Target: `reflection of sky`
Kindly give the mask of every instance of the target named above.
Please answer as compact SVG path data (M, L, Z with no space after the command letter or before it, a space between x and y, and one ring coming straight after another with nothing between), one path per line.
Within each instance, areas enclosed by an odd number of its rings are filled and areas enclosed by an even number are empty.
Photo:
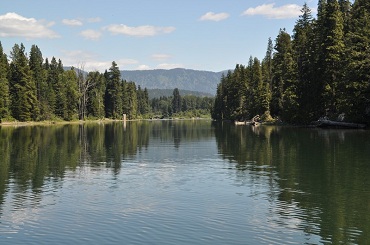
M41 191L18 190L13 182L8 186L9 191L5 197L0 222L0 245L4 241L11 241L3 236L14 238L11 244L38 244L42 242L46 244L100 244L104 243L115 244L130 241L134 244L190 244L242 244L246 241L250 244L285 244L320 243L319 218L322 212L319 208L305 209L293 198L279 198L291 194L304 196L309 194L299 190L280 186L284 180L279 178L277 167L269 165L260 165L252 159L243 165L229 159L223 159L217 148L216 140L213 136L199 140L185 140L180 142L180 147L176 147L172 139L150 138L149 146L132 157L123 160L118 174L113 174L113 170L104 162L90 164L82 163L75 169L68 169L62 179L46 179Z

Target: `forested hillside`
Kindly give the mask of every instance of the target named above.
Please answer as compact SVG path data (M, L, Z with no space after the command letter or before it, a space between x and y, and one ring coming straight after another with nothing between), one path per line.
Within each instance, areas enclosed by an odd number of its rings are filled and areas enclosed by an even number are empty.
M175 89L147 89L149 97L150 100L154 98L167 97L169 97L173 95L173 90ZM180 95L183 96L187 96L206 97L214 97L215 94L206 93L202 92L185 90L179 90Z
M10 53L9 60L0 43L0 122L17 120L18 121L69 120L101 119L105 118L122 119L124 114L130 119L158 117L200 117L209 116L213 105L214 98L196 95L192 92L185 90L182 96L176 87L168 95L150 99L147 88L142 89L140 85L136 85L134 81L128 81L121 78L121 71L113 60L111 67L103 73L97 71L91 72L85 72L84 67L72 68L64 67L61 60L53 57L49 63L48 58L43 58L41 50L36 45L32 46L28 56L23 45L15 44Z
M127 70L121 71L121 75L124 80L131 81L135 81L137 85L139 85L148 89L168 89L172 90L175 88L182 90L197 91L207 93L214 95L216 92L217 85L219 82L223 72L218 72L202 71L179 68L174 69L166 70L159 69L157 70L139 70L131 71Z
M307 123L325 116L331 119L336 119L341 114L346 121L365 122L370 123L370 0L356 0L353 4L348 0L319 0L317 16L313 17L311 9L305 4L302 9L302 14L296 22L292 36L282 28L274 42L269 38L266 55L262 61L251 57L247 65L236 65L235 70L222 77L217 89L216 99L213 114L213 119L227 119L240 120L249 119L257 114L262 115L266 119L273 117L292 123Z

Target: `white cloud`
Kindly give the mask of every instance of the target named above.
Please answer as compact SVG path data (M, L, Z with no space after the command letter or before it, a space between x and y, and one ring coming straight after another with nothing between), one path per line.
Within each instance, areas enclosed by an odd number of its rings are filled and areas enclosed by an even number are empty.
M63 24L71 26L81 26L83 25L82 21L74 19L63 19L62 22Z
M138 70L150 70L150 67L147 65L140 65L135 69Z
M203 21L207 20L210 21L219 21L227 19L229 16L229 14L227 13L217 13L217 14L212 12L208 12L199 18L201 19L199 20Z
M267 17L271 19L282 19L295 18L301 15L301 6L300 6L296 4L289 4L278 7L274 7L276 3L273 3L269 4L265 4L258 6L254 8L249 8L242 13L242 15L262 15Z
M125 35L142 37L149 36L154 36L160 34L165 34L173 32L175 29L175 27L159 27L147 25L144 26L130 27L126 25L120 24L122 25L111 25L104 28L113 34L121 34Z
M86 30L85 30L81 32L80 31L80 35L84 37L86 39L93 40L97 40L101 37L102 33L101 32L90 29Z
M37 20L33 18L27 18L22 16L15 13L9 13L0 16L0 37L21 37L29 39L40 38L56 38L60 36L49 28L55 23L53 22L47 22L43 20Z
M167 54L154 54L150 57L152 57L152 59L159 61L167 60L167 59L171 58L171 56Z
M157 64L157 69L170 69L179 68L183 68L185 67L181 64L173 64L163 63L158 65Z
M83 66L84 70L88 72L91 71L98 71L103 72L111 67L113 60L102 60L98 55L94 53L81 50L62 50L63 56L62 60L65 66L70 66L79 67ZM125 66L130 65L134 65L140 63L134 59L128 59L122 58L115 61L120 69L125 69Z

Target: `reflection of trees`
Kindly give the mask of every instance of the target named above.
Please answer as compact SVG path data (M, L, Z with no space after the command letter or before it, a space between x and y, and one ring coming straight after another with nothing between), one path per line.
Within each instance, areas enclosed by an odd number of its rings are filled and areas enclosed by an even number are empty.
M94 166L94 172L102 168L110 168L115 175L120 172L122 161L128 158L134 158L138 152L145 150L149 144L149 137L153 137L164 141L173 142L175 147L179 147L180 143L184 143L211 137L214 133L209 127L209 121L192 121L188 120L170 121L144 121L121 123L92 123L65 125L17 127L0 127L0 208L10 181L14 184L15 193L23 193L31 191L34 203L38 203L38 199L45 184L56 183L64 178L67 170L75 171L86 166Z
M213 136L213 132L209 127L209 120L153 120L155 121L148 122L151 133L151 137L159 139L163 142L173 142L174 147L179 148L181 143L193 141L197 141L208 138Z
M11 132L9 131L3 130L0 126L0 208L2 203L3 204L4 200L4 196L6 191L6 186L8 182L9 176L10 155L10 146L11 148L10 142L10 138ZM0 218L1 216L1 208L0 210Z
M224 158L236 163L237 177L244 178L248 181L269 181L270 199L283 207L291 207L296 205L304 222L298 227L308 233L319 235L323 240L336 244L345 243L365 244L370 238L370 195L369 191L370 181L370 141L369 132L363 131L325 130L294 128L259 127L237 126L225 123L213 125L219 150ZM276 209L279 215L288 217L292 214L281 209ZM252 175L245 170L252 171Z
M114 123L100 124L90 123L92 124L21 127L17 128L11 127L4 127L0 128L0 206L3 202L3 199L8 187L7 186L11 179L14 184L12 188L16 189L15 193L24 193L31 189L34 203L37 203L38 196L46 182L51 182L58 181L64 178L66 169L74 171L78 167L83 168L85 164L104 166L111 168L114 173L118 173L124 158L136 156L137 150L148 146L149 138L148 127L140 123L129 123L125 129L122 123Z

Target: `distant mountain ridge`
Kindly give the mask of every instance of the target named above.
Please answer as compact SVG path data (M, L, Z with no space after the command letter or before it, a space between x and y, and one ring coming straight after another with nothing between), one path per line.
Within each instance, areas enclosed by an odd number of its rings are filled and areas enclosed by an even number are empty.
M173 94L173 90L175 89L148 89L149 100L150 99L155 98L159 98L163 96L168 97L172 96ZM181 96L194 95L192 96L203 97L214 97L215 95L216 94L212 94L203 92L195 91L183 90L179 89L179 92Z
M179 68L167 70L162 69L152 70L121 70L121 78L127 81L134 81L137 86L139 85L143 88L152 89L172 89L177 88L180 90L184 90L201 92L210 94L215 95L216 93L217 86L220 82L221 77L224 72L226 75L226 71L216 72L195 70Z

